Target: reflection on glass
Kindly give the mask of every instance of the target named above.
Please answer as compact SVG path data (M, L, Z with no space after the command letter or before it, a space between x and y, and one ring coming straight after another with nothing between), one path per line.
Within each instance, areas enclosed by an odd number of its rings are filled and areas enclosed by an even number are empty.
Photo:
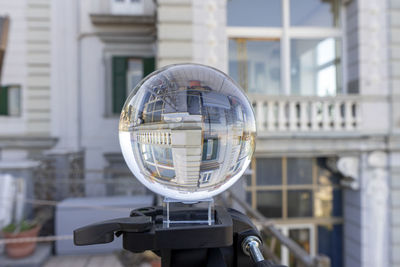
M256 181L257 185L282 185L282 162L281 158L257 158L256 161Z
M243 39L231 39L229 42L229 73L233 79L237 81L245 90L250 93L273 94L279 94L281 85L280 68L280 44L279 40L259 41Z
M282 13L281 0L252 0L250 4L247 0L227 0L227 26L240 26L244 27L253 26L280 27L282 19L281 20Z
M121 148L128 165L137 178L152 190L163 195L178 199L195 200L211 196L224 190L235 182L248 166L254 149L255 129L255 119L250 103L236 83L223 73L206 66L191 64L182 64L169 66L154 73L138 84L128 98L121 114L119 127Z
M342 208L342 193L340 189L335 189L329 186L319 186L314 195L315 199L314 206L314 217L339 217L343 215Z
M312 208L313 201L312 196L312 191L310 190L288 190L288 217L309 217L313 215Z
M332 27L339 26L340 0L290 0L290 21L292 26L303 26L326 27Z
M332 187L324 186L320 187L318 187L318 188L315 192L314 215L316 217L331 217L332 213L333 195L332 193L333 191Z
M318 184L323 185L338 185L340 181L340 176L337 174L332 173L331 171L325 168L319 167L318 170L318 176L317 178Z
M303 185L308 184L312 184L312 159L310 158L288 158L287 161L287 179L288 184L299 184Z
M282 217L282 192L280 191L266 191L262 192L257 192L257 210L265 216L265 217L270 218L278 218Z
M289 232L289 238L293 240L300 245L303 249L309 253L310 253L310 241L311 243L310 236L310 230L308 229L290 229ZM299 260L296 260L296 258L291 252L290 254L290 258L289 262L290 262L289 266L293 267L297 267L303 266Z
M143 77L143 64L142 59L133 58L129 58L127 64L127 74L126 72L127 80L127 90L126 95L129 95L130 91L138 84Z
M293 39L291 42L291 81L292 93L299 95L307 95L330 96L337 94L341 91L340 64L340 42L331 37L326 39L308 40Z

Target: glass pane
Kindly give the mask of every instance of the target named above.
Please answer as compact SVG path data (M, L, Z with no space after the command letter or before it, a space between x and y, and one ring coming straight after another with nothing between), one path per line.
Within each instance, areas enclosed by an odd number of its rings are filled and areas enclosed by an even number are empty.
M244 26L242 27L253 26L280 27L282 19L281 20L282 13L281 4L281 0L252 0L250 4L248 0L227 0L227 25L230 26Z
M341 55L340 48L340 41L336 40L333 38L328 38L326 39L306 39L308 40L295 39L291 40L291 86L292 94L299 95L307 95L330 96L335 95L341 91L341 83L340 72L341 66L340 59Z
M331 187L325 186L321 186L315 191L314 214L315 217L333 217L331 216L339 217L343 215L342 208L342 194L341 189L334 189Z
M282 217L282 192L280 191L266 191L262 192L257 192L257 210L262 213L262 214L268 218L278 218Z
M317 178L318 184L323 185L338 185L340 181L340 176L337 174L332 173L330 170L323 168L318 168L318 174Z
M292 158L288 158L287 161L287 166L288 184L303 184L301 185L308 184L312 184L312 159L310 158L296 159Z
M313 204L312 195L312 191L310 190L288 190L288 217L308 217L312 216L312 202Z
M293 240L297 243L305 250L309 253L310 253L310 241L311 243L310 236L310 230L308 229L292 229L290 230L289 231L289 238ZM290 254L290 258L289 262L291 263L288 265L292 267L303 266L300 261L296 260L295 256L291 253Z
M256 179L257 185L282 185L282 159L280 158L257 158L256 161Z
M275 94L279 94L281 86L280 63L281 52L280 51L280 41L278 40L258 41L242 39L231 39L229 42L229 73L232 78L239 83L244 90L250 93Z
M129 58L127 64L127 86L127 96L133 88L140 82L143 77L143 63L141 59Z
M290 21L292 26L305 26L326 27L330 27L339 26L340 2L339 0L290 0Z
M318 228L318 253L326 255L330 257L331 263L331 267L339 267L343 266L343 253L342 255L343 247L343 225L319 225Z

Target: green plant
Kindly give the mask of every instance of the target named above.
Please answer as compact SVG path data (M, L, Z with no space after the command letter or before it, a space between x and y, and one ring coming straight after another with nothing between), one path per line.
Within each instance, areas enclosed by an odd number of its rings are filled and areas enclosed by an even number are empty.
M34 221L23 220L19 224L15 223L12 223L6 226L2 229L2 231L8 233L23 232L34 228L35 226L36 228L37 223Z

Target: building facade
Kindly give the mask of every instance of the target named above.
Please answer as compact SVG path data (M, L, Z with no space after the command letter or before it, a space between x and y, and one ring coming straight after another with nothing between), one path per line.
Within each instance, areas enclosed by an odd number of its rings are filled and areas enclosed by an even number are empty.
M242 182L247 201L275 223L278 227L312 254L324 253L331 257L332 266L400 266L400 212L400 19L400 0L394 0L309 0L305 1L285 0L252 1L232 0L199 1L191 0L86 0L82 1L19 0L0 2L0 17L8 18L7 34L1 30L0 51L4 51L1 76L0 111L0 171L24 174L37 167L43 159L50 157L66 168L78 158L85 171L84 180L93 182L99 179L125 179L126 175L106 176L107 169L125 168L118 143L118 122L121 109L127 95L137 82L155 69L174 63L194 62L213 66L231 75L246 91L254 107L258 132L254 159ZM108 195L107 185L95 184L85 188L86 195ZM276 252L284 263L295 266L294 259L284 247L277 247ZM144 143L153 142L147 131L139 138ZM6 35L8 40L5 47L2 41ZM101 170L100 174L86 170ZM159 111L152 109L152 117ZM202 179L211 179L206 173Z

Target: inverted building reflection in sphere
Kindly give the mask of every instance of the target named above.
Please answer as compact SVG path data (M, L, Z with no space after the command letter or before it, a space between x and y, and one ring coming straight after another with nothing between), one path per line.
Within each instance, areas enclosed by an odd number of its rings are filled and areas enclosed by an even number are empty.
M254 114L248 99L236 83L225 74L210 67L194 64L180 64L166 67L153 73L140 82L130 94L122 110L119 127L119 133L121 148L125 159L129 167L134 174L143 184L156 193L169 197L182 200L197 200L213 196L225 190L240 178L250 162L253 151L256 131Z

